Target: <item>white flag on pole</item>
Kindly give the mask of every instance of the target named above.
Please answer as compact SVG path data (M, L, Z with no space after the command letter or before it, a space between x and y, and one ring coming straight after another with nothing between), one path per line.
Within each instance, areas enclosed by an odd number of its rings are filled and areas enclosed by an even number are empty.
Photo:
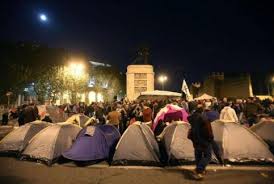
M184 79L183 81L181 90L183 90L181 91L185 93L187 98L189 98L191 96L186 82Z

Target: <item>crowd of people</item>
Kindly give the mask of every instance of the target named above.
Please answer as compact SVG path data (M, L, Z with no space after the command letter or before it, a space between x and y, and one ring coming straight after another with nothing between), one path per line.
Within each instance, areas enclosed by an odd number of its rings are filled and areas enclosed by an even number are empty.
M147 100L129 102L127 101L119 101L111 103L91 103L89 106L84 103L74 104L67 104L60 107L69 118L72 114L83 113L87 116L93 117L102 124L104 124L108 122L115 125L118 125L123 132L128 125L135 121L148 122L152 121L160 110L167 104L175 104L185 109L189 114L193 114L198 108L202 108L204 113L209 119L209 121L213 121L216 119L244 124L249 127L258 122L261 117L274 117L274 103L269 100L260 101L258 98L249 98L245 100L240 99L232 101L233 100L224 99L218 100L214 99L198 101L192 101L188 102L184 99L178 100L157 100L153 101Z
M195 101L188 102L184 99L176 100L172 100L168 99L164 100L156 100L152 101L150 100L134 101L130 102L125 100L117 101L111 103L107 102L94 102L88 105L82 102L75 104L65 104L59 106L60 112L63 112L67 118L74 114L82 113L89 117L93 117L100 124L110 123L118 126L121 132L125 130L129 124L131 124L135 121L148 122L152 122L160 110L167 104L175 104L185 109L189 114L193 114L197 109L202 108L204 113L211 122L217 119L243 124L249 127L258 122L261 117L274 117L274 103L269 100L260 101L258 98L238 99L233 101L225 98L219 100L215 99ZM22 125L40 118L37 106L33 103L27 105L23 105L16 108L12 108L3 113L2 114L2 124L6 124L11 119L18 118L19 125ZM47 121L51 121L48 113L45 117Z

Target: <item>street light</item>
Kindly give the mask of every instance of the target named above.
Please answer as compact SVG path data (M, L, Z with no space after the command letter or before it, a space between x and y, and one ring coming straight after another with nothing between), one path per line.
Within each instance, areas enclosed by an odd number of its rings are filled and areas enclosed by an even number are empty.
M72 77L78 78L82 76L83 76L85 67L84 66L82 63L70 63L68 69L69 74L73 76Z
M6 95L8 99L8 108L10 104L10 97L13 93L9 91L9 92L6 93Z
M163 75L161 75L161 77L160 75L158 79L162 86L162 90L164 90L164 84L167 80L167 76Z
M272 93L273 96L273 92L274 88L273 89L274 81L274 75L271 76L267 79L270 81L267 81L267 86L268 94L270 97Z
M273 74L270 81L270 85L269 83L271 90L271 94L269 89L269 95L270 95L274 96L274 86L273 88L274 84L274 76ZM269 87L268 86L268 88L269 88Z
M88 83L88 73L86 72L86 68L83 62L79 61L80 62L74 61L70 62L69 61L68 65L64 66L64 76L63 74L65 84L65 88L71 95L71 102L76 103L77 99L77 94L78 96L80 95L80 91L84 90L87 87Z

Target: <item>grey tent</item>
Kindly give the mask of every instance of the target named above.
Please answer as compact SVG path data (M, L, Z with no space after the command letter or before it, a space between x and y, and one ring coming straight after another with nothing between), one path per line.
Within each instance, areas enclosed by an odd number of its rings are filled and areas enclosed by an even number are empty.
M115 153L113 158L112 165L158 165L160 164L159 155L160 157L158 145L156 141L153 133L151 129L147 125L143 124L140 122L135 122L135 123L129 126L120 139L116 147Z
M180 121L176 121L178 122L173 122L164 129L163 134L163 141L167 157L168 164L173 165L175 165L183 163L190 163L194 162L195 158L194 157L194 150L193 146L192 141L187 138L188 132L190 128L190 124Z
M39 121L35 121L26 124L16 129L11 132L5 137L1 140L0 145L0 152L3 153L20 153L27 145L30 140L39 132L43 129L49 126L50 126L50 124L46 122Z
M274 157L269 150L267 144L259 137L251 131L245 127L239 124L231 122L225 122L217 120L212 123L212 127L214 135L214 138L220 149L222 153L224 159L233 162L274 162Z
M19 126L18 119L19 118L14 118L16 119L10 119L7 124L8 125L18 127Z
M29 144L25 149L22 154L22 155L21 159L25 159L38 160L42 161L49 165L50 165L56 161L57 161L63 152L70 148L73 142L81 129L81 128L75 125L68 123L58 123L48 127L40 132L30 140Z
M57 106L49 105L37 105L37 106L39 113L40 119L43 119L47 113L51 119L54 122L52 123L64 122L65 120L65 115L63 111Z
M66 122L77 125L81 127L84 127L87 121L89 121L90 118L87 116L83 114L77 114L73 115L66 120Z
M2 139L11 132L18 127L15 128L14 126L6 125L1 125L0 137L0 141Z
M263 139L269 145L272 152L273 154L274 152L274 120L272 119L262 119L259 123L251 127L250 129Z

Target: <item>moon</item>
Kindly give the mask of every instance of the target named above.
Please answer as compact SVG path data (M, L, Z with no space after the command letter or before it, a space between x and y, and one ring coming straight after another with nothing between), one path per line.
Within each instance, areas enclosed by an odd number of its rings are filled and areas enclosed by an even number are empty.
M46 22L48 19L46 15L44 14L40 14L39 17L42 22Z

